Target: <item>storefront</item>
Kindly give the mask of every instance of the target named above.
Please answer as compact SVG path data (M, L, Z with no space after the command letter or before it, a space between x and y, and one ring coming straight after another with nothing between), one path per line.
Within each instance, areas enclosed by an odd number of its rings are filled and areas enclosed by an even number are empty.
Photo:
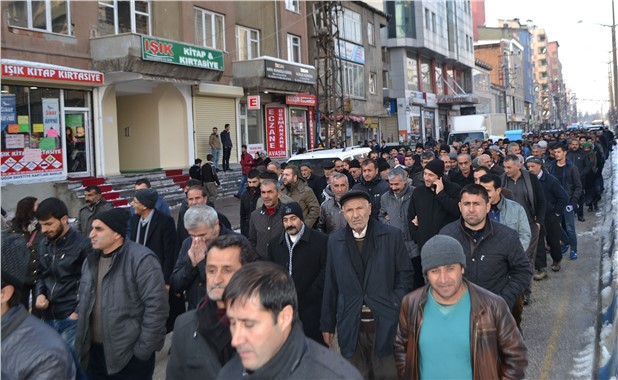
M93 97L93 87L103 85L104 77L102 73L34 62L11 60L2 60L1 112L2 118L1 128L2 132L1 146L2 150L1 175L2 183L16 183L45 182L65 179L69 177L82 177L94 175Z

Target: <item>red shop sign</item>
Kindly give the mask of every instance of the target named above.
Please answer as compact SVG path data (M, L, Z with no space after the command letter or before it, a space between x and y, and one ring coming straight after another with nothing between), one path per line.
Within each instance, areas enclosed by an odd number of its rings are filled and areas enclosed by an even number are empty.
M104 84L104 76L101 72L74 69L57 66L46 67L38 67L26 65L9 63L2 63L2 77L14 77L54 81L69 82L87 84L93 84L100 85Z
M290 105L311 106L316 106L317 104L317 98L315 95L307 94L297 94L295 95L287 95L286 98L286 104Z
M286 109L282 106L274 106L272 107L266 107L266 121L267 143L267 150L269 158L274 158L287 157L286 125Z
M308 112L308 122L309 144L309 149L311 150L315 149L315 116L314 109L309 107Z

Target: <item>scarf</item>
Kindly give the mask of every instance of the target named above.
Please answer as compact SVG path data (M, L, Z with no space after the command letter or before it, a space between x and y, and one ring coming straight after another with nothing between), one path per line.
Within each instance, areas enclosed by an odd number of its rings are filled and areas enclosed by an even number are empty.
M300 240L305 230L305 224L303 223L297 239L293 242L292 242L290 237L288 233L284 234L289 253L289 262L288 269L290 277L292 276L292 262L293 250L294 248Z
M229 361L236 351L231 345L232 336L229 327L230 323L225 314L220 318L217 317L217 308L216 301L209 300L207 293L196 311L198 324L196 333L199 333L209 344L217 354L217 358L222 366Z

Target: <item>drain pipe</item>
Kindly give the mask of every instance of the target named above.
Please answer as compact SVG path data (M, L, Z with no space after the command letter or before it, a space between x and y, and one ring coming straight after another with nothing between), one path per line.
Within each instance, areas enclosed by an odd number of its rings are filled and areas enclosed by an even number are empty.
M276 50L276 58L280 58L280 54L279 35L279 31L278 10L278 0L273 0L274 6L275 26L275 30Z

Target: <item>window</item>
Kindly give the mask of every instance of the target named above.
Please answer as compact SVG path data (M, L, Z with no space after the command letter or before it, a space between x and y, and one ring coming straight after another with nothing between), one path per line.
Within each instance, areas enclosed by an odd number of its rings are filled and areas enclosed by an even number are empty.
M431 66L429 60L422 59L421 62L421 82L422 90L420 91L427 92L433 92L432 83L432 77Z
M364 98L365 94L364 77L364 67L365 66L343 61L342 64L342 69L344 78L343 83L343 87L344 95L347 96L357 98Z
M369 22L367 25L368 39L368 44L373 46L374 44L375 46L375 39L374 24Z
M296 13L300 13L300 7L299 0L285 0L285 4L286 10L288 10Z
M99 21L99 31L100 35L109 35L125 33L135 33L139 34L150 35L151 26L150 25L150 1L133 1L109 0L107 1L99 1L98 5Z
M300 37L290 34L287 35L288 55L288 61L292 62L301 63L301 54Z
M237 50L237 56L239 61L247 60L257 58L259 55L259 31L253 29L247 28L240 26L236 26Z
M426 29L430 30L430 23L431 21L430 16L430 12L426 7L425 10L425 25Z
M437 29L436 28L436 15L433 11L431 14L432 18L432 31L435 33Z
M369 93L372 94L376 94L377 92L377 75L378 74L371 72L369 76Z
M406 76L407 85L406 90L418 91L419 89L418 71L417 62L416 58L407 57L407 78Z
M339 20L339 27L340 37L346 40L359 44L363 43L362 39L361 26L361 17L359 13L344 8Z
M444 81L442 75L442 68L438 65L436 65L435 68L434 72L436 85L436 94L439 95L443 95L445 94L444 85Z
M224 16L222 15L198 8L194 8L195 44L206 47L224 51L225 49L224 20Z
M72 26L70 20L70 0L64 1L50 1L52 0L36 1L29 0L27 1L11 1L8 5L7 10L9 21L9 25L13 26L39 30L49 32L68 35L72 35Z

